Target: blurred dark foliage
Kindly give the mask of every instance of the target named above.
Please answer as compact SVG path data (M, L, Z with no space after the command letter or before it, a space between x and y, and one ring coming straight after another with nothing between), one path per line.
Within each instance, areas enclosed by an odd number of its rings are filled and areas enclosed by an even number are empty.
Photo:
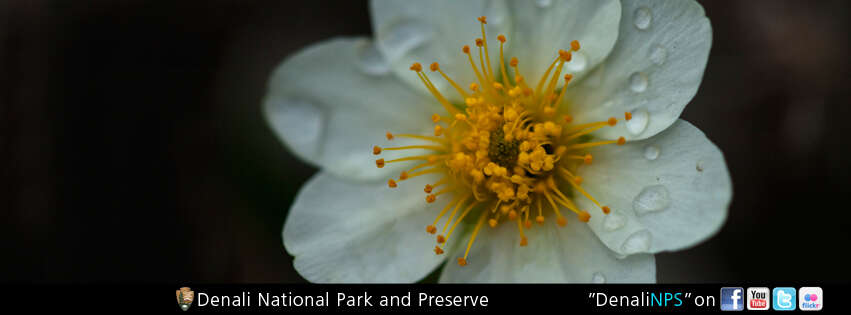
M289 154L266 125L259 108L270 72L283 58L312 43L336 36L371 36L367 3L348 1L77 1L5 0L0 3L0 223L0 250L3 254L0 281L49 282L135 281L152 282L302 282L282 246L280 232L288 209L301 184L317 171ZM849 246L849 114L849 1L760 1L708 1L703 4L713 26L714 40L702 86L682 117L702 129L724 152L733 179L734 195L727 224L716 236L692 249L657 255L659 282L713 282L801 280L850 281L851 271L843 257Z

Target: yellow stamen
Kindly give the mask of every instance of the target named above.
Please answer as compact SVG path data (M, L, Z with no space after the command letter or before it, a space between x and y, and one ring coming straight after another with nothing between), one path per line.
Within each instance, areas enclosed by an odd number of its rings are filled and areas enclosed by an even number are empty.
M487 213L483 212L480 216L469 241L463 258L459 258L458 261L459 265L464 266L467 264L466 259L475 240L483 223L484 223Z

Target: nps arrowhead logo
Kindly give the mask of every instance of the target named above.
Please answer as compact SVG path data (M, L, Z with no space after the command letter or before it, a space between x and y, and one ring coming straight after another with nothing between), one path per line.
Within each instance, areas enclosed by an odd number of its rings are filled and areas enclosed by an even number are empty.
M187 311L191 305L194 298L194 292L188 287L183 287L176 291L177 298L177 302L179 306L183 311Z

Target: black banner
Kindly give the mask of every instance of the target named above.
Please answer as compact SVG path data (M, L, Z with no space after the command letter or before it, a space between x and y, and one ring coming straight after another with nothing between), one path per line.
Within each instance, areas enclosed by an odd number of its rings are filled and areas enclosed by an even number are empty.
M122 284L37 286L33 285L3 285L5 304L34 305L41 310L79 310L120 312L139 311L147 312L210 313L466 313L527 312L545 310L586 313L597 312L721 312L723 301L727 310L755 311L759 309L774 311L784 307L792 311L811 310L822 312L842 310L845 297L850 291L847 284L824 283L677 284L609 284L603 285L547 284L343 284L322 285L318 284L200 284L187 283L168 285L126 285ZM828 295L830 301L824 304L824 295Z

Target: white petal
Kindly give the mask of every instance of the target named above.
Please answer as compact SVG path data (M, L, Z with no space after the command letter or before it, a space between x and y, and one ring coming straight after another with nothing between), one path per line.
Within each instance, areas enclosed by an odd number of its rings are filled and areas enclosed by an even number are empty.
M425 232L425 228L434 218L437 212L430 210L439 209L446 201L439 200L432 204L425 203L421 182L414 179L399 183L399 188L391 189L384 185L345 182L327 173L320 173L309 180L301 190L290 211L283 232L283 241L288 252L295 257L294 266L301 275L312 282L414 282L424 277L441 263L445 256L437 256L432 250L435 244L433 236Z
M604 146L590 152L594 158L592 165L579 167L578 174L584 178L583 188L604 205L608 205L613 212L606 216L587 199L577 194L575 201L592 215L589 225L611 249L623 255L646 252L653 253L676 250L697 244L717 232L725 220L732 195L732 183L721 151L698 129L685 121L680 120L666 130L649 139L627 143L622 146Z
M481 16L488 16L486 28L491 66L494 74L499 73L499 43L496 39L498 34L505 33L510 29L510 20L505 2L500 0L492 1L478 0L456 1L452 0L412 1L374 0L370 4L373 28L379 48L390 62L392 69L401 78L424 93L428 93L416 74L408 69L413 62L421 62L426 69L432 62L438 62L442 71L463 87L477 81L476 77L470 65L468 57L461 52L464 45L469 45L476 64L479 65L478 53L474 39L482 37L480 22L476 19ZM432 81L447 98L456 102L462 100L459 94L438 74L426 70Z
M457 264L457 258L462 257L466 248L468 235L449 259L440 278L440 282L531 283L554 282L559 283L590 283L603 281L609 283L655 282L655 259L651 254L634 255L621 260L602 243L586 225L576 220L569 222L566 227L559 227L551 220L542 226L536 225L525 231L529 244L524 247L518 246L520 238L515 221L504 223L494 229L484 225L467 258L468 265L462 267Z
M579 51L573 53L573 59L565 65L562 74L570 73L575 76L572 82L578 82L582 76L605 59L618 39L618 28L621 17L620 1L610 1L556 0L544 6L537 1L510 1L513 29L508 39L511 49L508 58L514 56L518 57L520 71L532 84L536 84L558 54L559 49L569 50L571 41L578 40L581 46ZM565 81L558 79L559 86Z
M702 7L696 2L689 0L661 1L623 1L618 41L606 61L595 69L587 78L575 86L569 87L566 98L577 122L603 121L613 116L623 120L624 112L633 112L634 121L620 123L616 128L603 128L599 134L606 138L615 139L621 135L629 139L645 139L663 130L676 121L686 105L695 94L701 82L712 40L711 27Z
M431 115L442 110L435 101L412 90L392 75L375 48L368 39L342 38L326 41L306 48L284 61L274 72L270 80L268 93L264 100L265 112L270 124L287 146L299 157L334 174L351 178L364 179L386 178L390 173L399 173L398 165L389 165L383 169L376 169L371 146L385 144L385 132L390 131L396 133L431 133ZM395 140L393 144L401 144L405 141Z

